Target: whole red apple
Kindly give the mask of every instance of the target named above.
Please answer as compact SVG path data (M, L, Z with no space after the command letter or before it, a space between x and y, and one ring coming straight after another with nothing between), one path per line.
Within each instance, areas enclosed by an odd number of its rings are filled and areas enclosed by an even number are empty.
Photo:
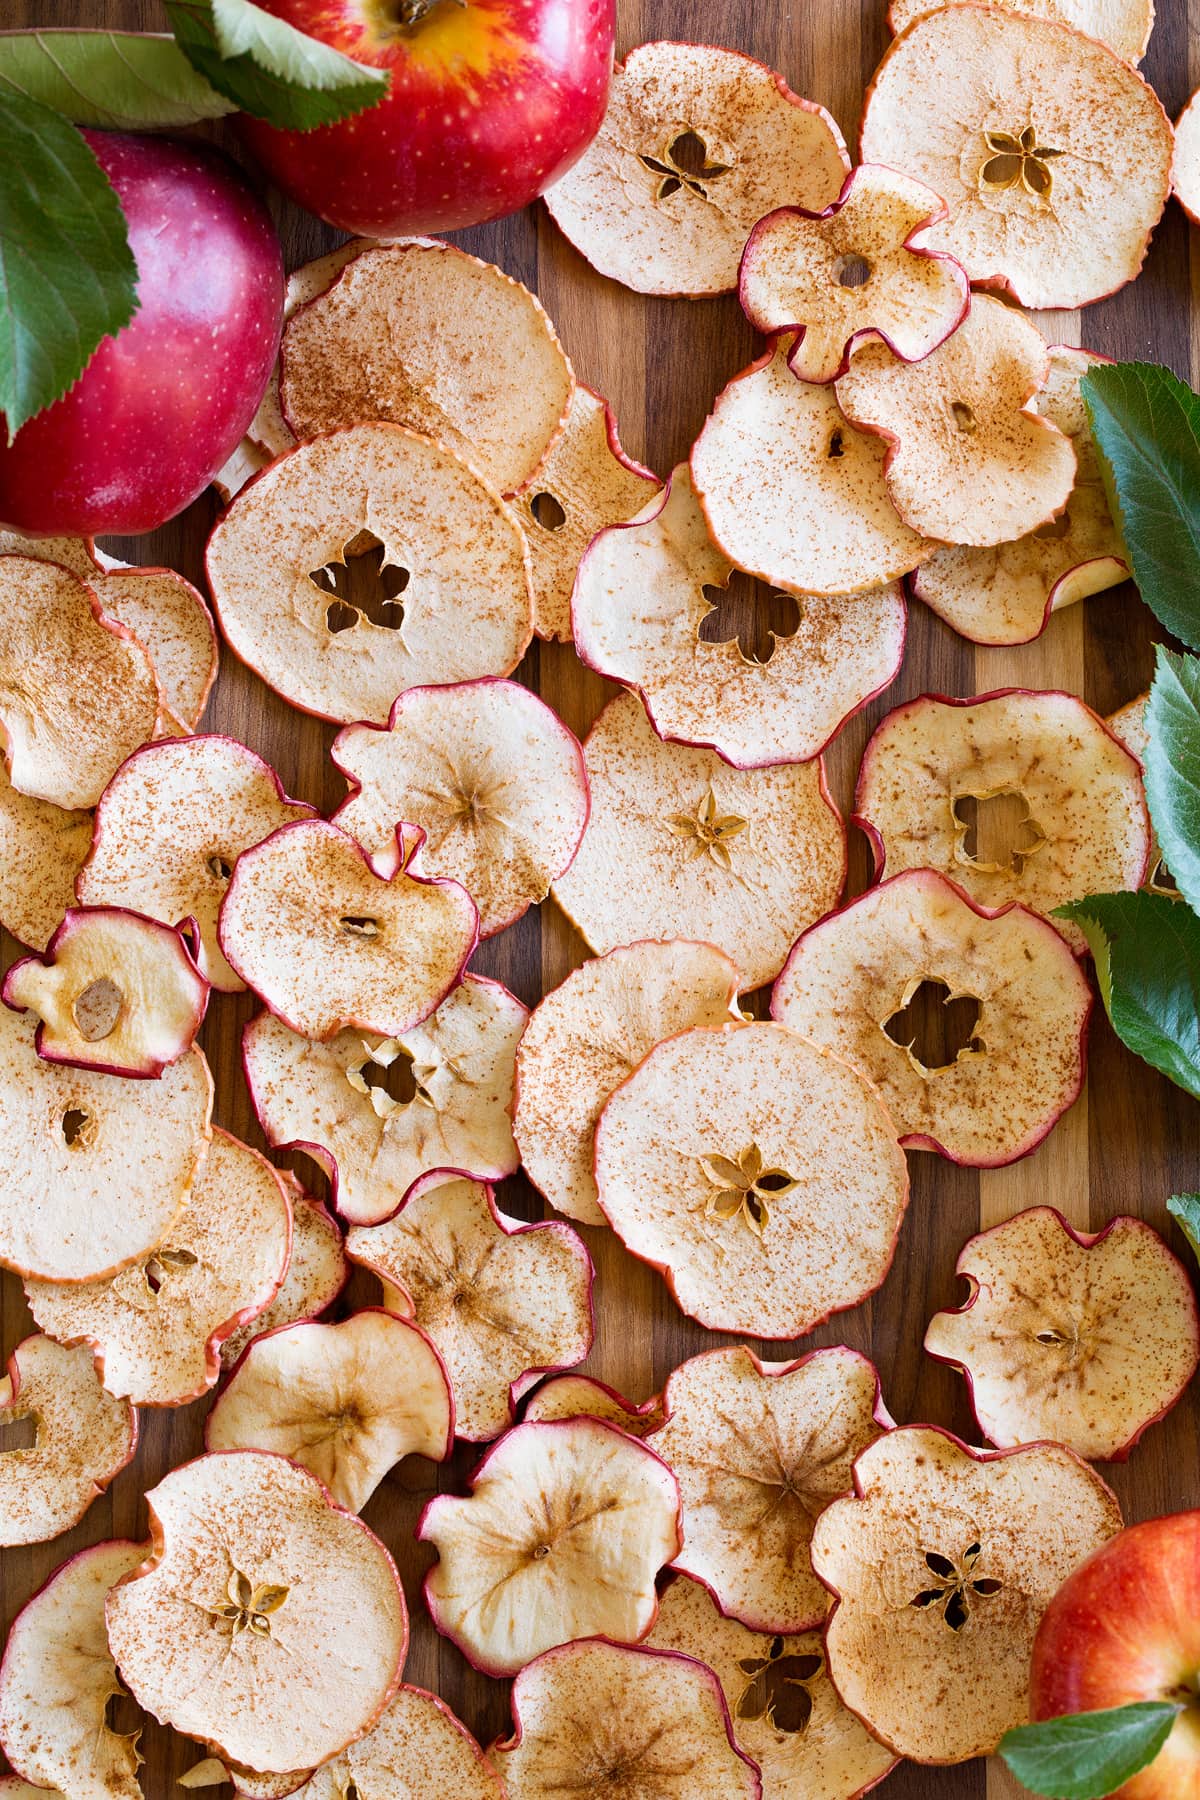
M360 61L391 71L391 88L381 103L345 121L304 133L278 130L250 117L238 121L244 141L281 190L343 231L379 236L452 230L502 216L532 201L569 168L596 134L605 112L613 59L614 0L259 0L265 9Z
M238 444L257 408L278 351L284 291L283 254L268 214L231 160L208 145L90 130L84 134L121 201L138 270L139 309L121 333L102 342L73 389L22 427L10 445L0 432L0 522L31 534L143 533L173 517L201 492Z
M1200 1511L1187 1511L1130 1527L1105 1543L1074 1571L1047 1607L1034 1642L1031 1677L1032 1719L1119 1707L1135 1701L1173 1699L1186 1703L1165 1745L1152 1763L1118 1790L1122 1800L1196 1800L1200 1786Z

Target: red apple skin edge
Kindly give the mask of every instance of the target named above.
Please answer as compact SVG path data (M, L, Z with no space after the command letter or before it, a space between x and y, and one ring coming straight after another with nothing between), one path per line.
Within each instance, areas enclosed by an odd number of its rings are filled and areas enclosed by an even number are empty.
M279 130L247 116L237 122L242 141L283 193L330 223L353 234L381 236L453 230L503 216L529 203L566 172L594 137L604 116L613 65L615 0L259 0L265 10L359 61L391 71L391 89L379 104L347 120L305 133Z
M1150 1700L1191 1700L1155 1761L1118 1790L1120 1800L1194 1800L1200 1789L1200 1564L1200 1511L1192 1510L1130 1526L1099 1548L1070 1575L1045 1611L1034 1642L1031 1673L1031 1715L1034 1721Z
M121 200L138 269L139 310L119 334L102 342L74 388L20 429L11 445L0 430L0 521L29 534L138 534L153 530L187 506L206 486L234 449L254 416L279 349L284 291L283 253L268 214L232 161L210 146L160 137L86 131L85 137Z

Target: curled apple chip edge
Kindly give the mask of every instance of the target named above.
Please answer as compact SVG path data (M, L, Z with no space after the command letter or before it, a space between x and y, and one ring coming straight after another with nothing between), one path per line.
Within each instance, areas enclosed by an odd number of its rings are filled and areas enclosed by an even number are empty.
M632 1402L608 1384L584 1374L565 1373L549 1376L530 1393L522 1412L522 1422L545 1422L582 1416L595 1418L643 1439L659 1428L663 1421L662 1398L657 1394L639 1403Z
M138 1443L138 1416L129 1402L106 1393L87 1349L66 1347L39 1333L23 1339L9 1357L7 1377L0 1378L0 1425L32 1420L36 1430L35 1442L28 1448L10 1450L0 1458L0 1544L7 1546L44 1542L72 1528L133 1457Z
M343 1290L350 1275L341 1232L323 1201L308 1193L290 1170L276 1169L292 1207L292 1244L286 1272L276 1296L264 1310L235 1331L220 1345L223 1370L231 1369L250 1342L259 1335L283 1325L316 1320L332 1306Z
M1012 0L992 0L993 4L1061 22L1105 43L1124 61L1136 67L1146 52L1155 17L1154 0L1021 0L1017 7ZM929 0L892 0L887 15L888 28L896 37L917 18L937 9Z
M44 952L75 898L75 881L92 847L93 815L90 809L65 810L53 803L28 797L13 787L0 757L0 921L18 942L34 952Z
M1192 223L1200 219L1200 109L1194 92L1181 112L1175 124L1174 151L1172 170L1172 186L1175 196Z

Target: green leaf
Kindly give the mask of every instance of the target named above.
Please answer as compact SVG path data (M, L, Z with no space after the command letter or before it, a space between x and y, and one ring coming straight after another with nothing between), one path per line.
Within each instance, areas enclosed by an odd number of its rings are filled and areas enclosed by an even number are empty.
M1074 920L1083 930L1094 955L1101 993L1115 1031L1130 1050L1192 1094L1200 1098L1200 919L1182 902L1146 891L1094 896L1056 908L1056 915Z
M1200 1195L1196 1194L1172 1195L1166 1202L1168 1212L1177 1220L1198 1260L1200 1260Z
M124 216L117 195L77 128L56 112L12 92L0 103L0 410L5 416L10 441L22 424L62 395L77 379L100 342L126 325L137 309L137 266L129 246Z
M195 71L171 36L123 32L61 29L0 32L0 100L14 92L52 108L79 125L128 130L174 128L225 115L234 110L232 103L219 94Z
M1097 1800L1110 1794L1155 1759L1164 1744L1183 1705L1167 1701L1145 1701L1101 1711L1069 1715L1009 1730L1000 1741L999 1752L1018 1780L1033 1792L1060 1800Z
M1144 758L1146 795L1161 850L1174 883L1192 908L1200 912L1200 658L1177 656L1160 646L1157 651L1157 669L1146 712L1146 723L1149 739Z
M1200 396L1163 366L1138 362L1095 366L1084 375L1081 386L1111 507L1126 544L1133 575L1143 598L1164 626L1192 648L1200 648Z
M194 68L235 106L278 127L303 131L341 120L377 103L388 90L388 72L363 66L246 0L163 0L179 46Z

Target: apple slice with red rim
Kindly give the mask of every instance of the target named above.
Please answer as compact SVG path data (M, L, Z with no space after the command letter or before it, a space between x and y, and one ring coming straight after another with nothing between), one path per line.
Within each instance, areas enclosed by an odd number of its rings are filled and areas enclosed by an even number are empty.
M294 1174L287 1170L276 1170L292 1208L292 1244L286 1272L277 1294L267 1307L221 1343L222 1368L231 1369L247 1346L255 1337L281 1326L316 1319L333 1305L345 1286L349 1273L341 1232L323 1202L306 1192Z
M652 1396L639 1404L631 1401L607 1384L587 1375L569 1373L550 1377L531 1393L524 1407L522 1417L525 1422L551 1421L579 1417L591 1417L616 1426L633 1436L645 1439L662 1425L664 1416L661 1396Z
M46 1541L77 1525L93 1502L133 1458L138 1441L138 1417L130 1404L105 1391L87 1348L67 1348L41 1334L20 1342L9 1359L9 1375L0 1381L0 1430L28 1420L36 1433L29 1448L9 1448L0 1458L0 1544L8 1546Z

